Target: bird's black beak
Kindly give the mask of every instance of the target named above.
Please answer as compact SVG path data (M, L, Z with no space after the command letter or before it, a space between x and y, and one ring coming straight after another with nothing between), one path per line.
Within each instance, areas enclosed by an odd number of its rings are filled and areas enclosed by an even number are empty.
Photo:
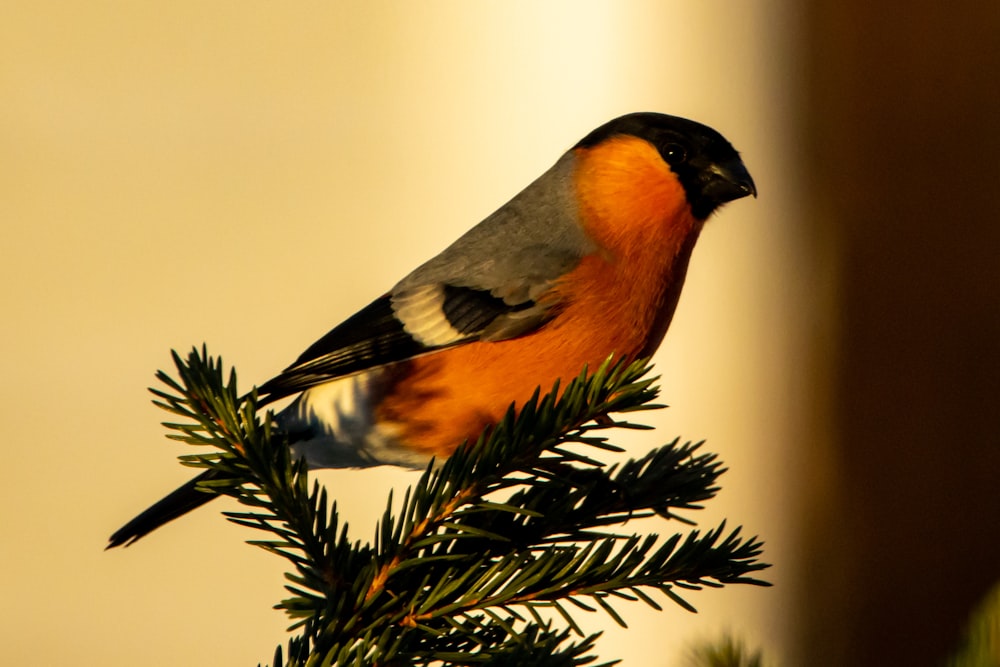
M707 181L703 187L704 194L718 205L751 195L756 198L757 190L753 180L742 161L737 158L720 164L712 164L705 170Z

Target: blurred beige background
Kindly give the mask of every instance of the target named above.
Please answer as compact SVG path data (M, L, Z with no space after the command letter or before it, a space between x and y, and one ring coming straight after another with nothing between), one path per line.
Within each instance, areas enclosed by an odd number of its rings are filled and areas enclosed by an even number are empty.
M918 206L945 159L949 200L963 202L966 229L999 217L987 184L996 182L995 131L976 132L997 109L996 95L981 97L997 68L996 11L940 16L929 2L915 2L904 25L858 1L828 2L453 2L419 3L207 3L58 2L6 3L0 25L0 255L6 479L0 486L0 638L10 664L246 665L269 660L287 621L269 607L282 597L283 562L242 543L253 535L222 520L214 504L124 550L102 552L108 534L186 477L145 390L174 349L206 342L250 384L270 378L312 341L516 193L589 130L622 112L654 110L691 117L718 128L742 151L762 196L728 206L703 233L675 322L657 359L668 409L651 417L658 430L621 438L635 456L678 435L707 442L730 466L719 498L693 517L706 529L724 518L765 539L771 589L731 587L689 595L700 614L622 606L627 632L600 614L583 618L586 630L607 630L598 653L634 665L680 665L688 644L732 630L782 664L850 664L909 634L878 601L935 599L944 587L956 591L944 623L929 616L906 641L918 657L945 646L983 582L1000 577L993 459L966 458L985 444L996 457L995 405L997 270L990 231L959 247L946 243L951 211ZM356 538L369 538L388 489L415 479L398 470L324 473ZM924 296L963 332L979 328L970 352L955 363L934 351L955 341L914 338L902 348L892 335L927 330ZM979 532L959 530L947 497L977 503ZM950 447L958 466L923 438L972 423ZM938 291L911 279L914 266L933 266ZM908 572L894 544L930 555ZM920 537L943 530L947 549L927 551ZM942 416L932 408L944 388L956 407ZM921 372L937 361L954 373ZM899 394L916 404L881 405ZM978 575L958 586L964 566ZM934 113L941 98L956 108Z

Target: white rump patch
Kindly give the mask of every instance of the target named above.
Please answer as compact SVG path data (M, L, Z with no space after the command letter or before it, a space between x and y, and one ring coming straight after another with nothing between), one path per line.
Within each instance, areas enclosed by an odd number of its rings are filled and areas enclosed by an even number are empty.
M425 466L430 457L410 451L400 442L391 426L378 423L373 413L381 394L382 371L375 370L338 379L312 387L301 394L296 400L277 416L280 427L298 438L291 446L294 457L305 457L310 468L368 467L386 464L419 468Z

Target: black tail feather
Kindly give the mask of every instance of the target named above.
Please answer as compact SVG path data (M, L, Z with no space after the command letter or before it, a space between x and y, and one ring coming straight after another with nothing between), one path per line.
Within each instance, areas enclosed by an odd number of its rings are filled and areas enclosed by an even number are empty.
M130 521L111 536L106 549L123 545L127 546L159 527L177 518L217 497L215 494L199 491L196 487L199 482L214 480L220 477L210 469L178 488L148 508Z

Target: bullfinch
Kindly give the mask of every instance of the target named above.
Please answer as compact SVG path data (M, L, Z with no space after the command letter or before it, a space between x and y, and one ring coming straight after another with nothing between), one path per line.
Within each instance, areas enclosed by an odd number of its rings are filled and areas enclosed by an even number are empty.
M595 369L610 356L627 361L651 355L662 341L677 305L693 248L707 218L723 204L756 193L755 184L734 147L717 131L694 121L657 113L634 113L611 120L585 136L534 182L440 253L404 277L391 290L322 336L282 373L257 388L261 406L292 396L294 400L276 415L277 429L290 441L295 457L305 457L310 467L360 467L387 464L423 468L432 457L443 458L500 420L511 405L521 405L540 387L576 377L586 364ZM111 536L108 548L130 543L216 496L196 489L198 482L215 478L209 470L151 506Z

